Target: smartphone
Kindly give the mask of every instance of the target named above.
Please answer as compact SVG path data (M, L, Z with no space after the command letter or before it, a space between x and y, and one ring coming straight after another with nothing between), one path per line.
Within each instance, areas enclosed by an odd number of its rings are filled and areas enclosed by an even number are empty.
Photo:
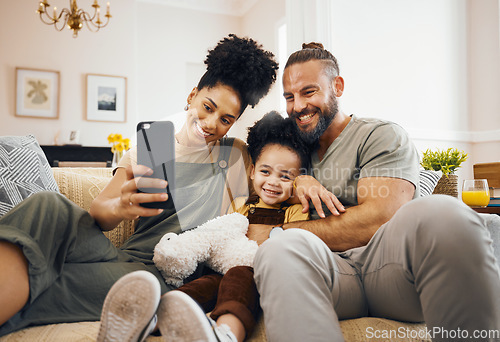
M140 122L137 126L137 163L141 165L145 165L153 170L153 174L144 177L164 179L169 183L166 189L142 187L139 181L138 186L139 192L148 193L157 193L164 192L168 194L168 201L142 203L141 205L148 208L153 208L164 209L168 207L172 197L171 193L175 188L175 132L173 123L169 121L151 121L149 122Z

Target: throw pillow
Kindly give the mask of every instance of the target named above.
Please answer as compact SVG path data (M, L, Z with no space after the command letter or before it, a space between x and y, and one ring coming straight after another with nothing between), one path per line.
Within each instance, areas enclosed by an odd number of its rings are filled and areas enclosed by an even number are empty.
M426 170L420 170L419 176L420 196L426 196L432 194L438 182L442 175L442 171Z
M53 176L51 168L42 149L33 135L25 136L4 136L0 137L0 217L4 215L11 209L19 203L36 192L45 191L51 191L60 192Z

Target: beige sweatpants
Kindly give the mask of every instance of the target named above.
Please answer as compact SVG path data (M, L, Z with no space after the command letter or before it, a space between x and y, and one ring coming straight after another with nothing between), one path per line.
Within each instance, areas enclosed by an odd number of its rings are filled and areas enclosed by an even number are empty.
M255 277L263 308L267 335L270 342L289 341L343 341L338 319L372 316L411 322L425 322L434 341L500 341L500 276L487 229L478 215L459 200L443 195L433 195L414 200L403 206L392 219L381 227L366 246L349 250L342 253L334 253L313 233L300 229L289 229L265 242L259 249L255 261ZM490 331L489 339L471 338L479 333L485 336L485 331Z

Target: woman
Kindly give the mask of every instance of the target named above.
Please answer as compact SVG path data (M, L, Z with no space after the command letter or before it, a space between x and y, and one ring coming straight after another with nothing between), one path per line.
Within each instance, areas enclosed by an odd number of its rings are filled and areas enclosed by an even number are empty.
M99 320L104 299L111 286L122 276L136 270L146 270L163 280L152 261L153 247L166 232L180 232L225 212L233 194L247 191L245 182L247 158L243 142L223 137L249 104L252 108L268 91L276 77L277 64L270 52L265 51L253 40L230 35L209 52L206 61L207 71L188 97L186 124L176 136L176 191L172 194L176 205L163 210L144 208L140 203L168 200L165 194L138 193L135 175L148 174L148 169L139 165L132 167L135 157L132 150L121 163L111 181L92 204L89 214L56 193L41 193L33 195L0 219L0 336L31 325L92 320ZM134 233L121 248L115 248L100 230L112 230L121 220L141 217ZM164 180L141 179L155 187L167 187ZM161 293L171 289L161 280Z

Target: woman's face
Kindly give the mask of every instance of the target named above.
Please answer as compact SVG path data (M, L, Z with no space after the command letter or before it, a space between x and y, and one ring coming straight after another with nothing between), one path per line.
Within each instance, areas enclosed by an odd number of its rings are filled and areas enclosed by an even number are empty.
M211 88L206 87L199 90L195 87L188 98L189 107L187 114L186 124L184 128L183 143L187 145L205 145L208 143L216 141L224 136L236 121L240 114L241 104L239 96L233 88L225 85L217 85Z

